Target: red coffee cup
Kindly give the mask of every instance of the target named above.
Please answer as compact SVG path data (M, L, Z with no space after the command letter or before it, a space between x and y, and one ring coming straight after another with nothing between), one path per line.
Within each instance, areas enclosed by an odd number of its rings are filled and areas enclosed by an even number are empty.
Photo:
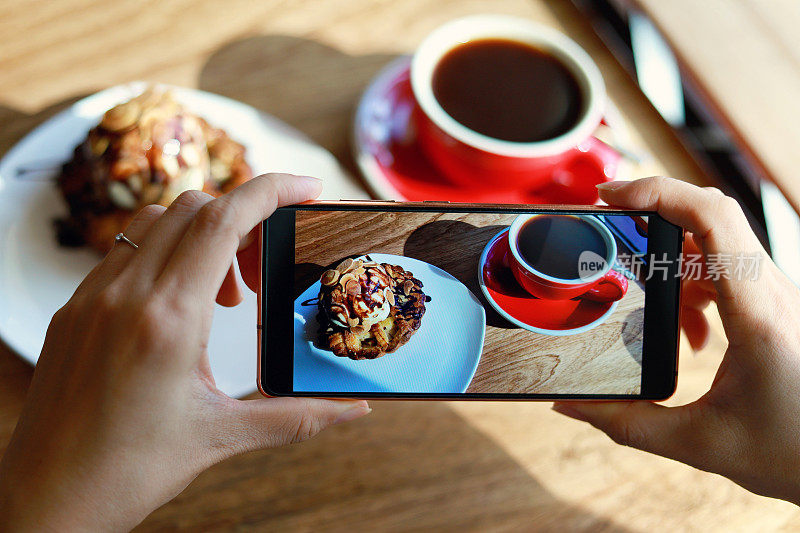
M432 32L422 43L414 54L411 67L411 86L419 107L415 112L419 144L432 163L452 181L467 186L491 186L496 189L539 188L554 180L567 186L576 181L600 183L612 178L620 157L616 151L593 136L603 118L606 96L601 74L591 59L576 43L557 31L519 18L497 15L477 15L451 21ZM511 142L483 135L459 123L444 110L434 96L432 78L438 62L452 49L469 41L480 39L506 39L528 44L549 53L569 69L579 84L584 100L583 112L573 128L558 137L537 142Z
M616 242L610 231L600 220L593 216L563 215L558 216L573 216L582 220L591 226L603 240L606 246L606 258L588 251L581 254L579 267L580 277L572 279L559 278L539 271L525 261L520 252L518 241L519 232L525 223L538 216L557 216L551 214L519 215L509 228L508 236L510 252L509 265L515 278L526 291L539 298L553 300L571 299L578 297L600 302L610 302L619 300L625 295L628 287L628 280L624 275L613 268L617 254ZM570 235L564 235L562 239L569 239Z

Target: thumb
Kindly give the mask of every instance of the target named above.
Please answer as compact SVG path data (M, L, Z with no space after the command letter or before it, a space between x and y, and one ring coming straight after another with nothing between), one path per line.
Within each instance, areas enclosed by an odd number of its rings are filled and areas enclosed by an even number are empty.
M651 177L628 182L611 182L598 185L601 199L612 205L634 209L655 210L665 219L684 228L693 234L693 239L702 249L707 270L713 265L718 274L712 280L719 298L718 305L731 345L742 340L743 332L762 327L766 317L775 317L774 297L766 283L770 281L776 269L753 232L745 215L737 201L713 188L702 188L679 180L660 177Z
M668 407L647 401L603 402L570 402L554 402L553 410L568 417L588 423L607 434L613 441L619 444L680 461L708 471L713 466L720 451L718 439L714 437L717 425L697 403L676 407Z
M371 410L366 401L346 400L329 400L310 398L298 398L283 397L241 401L232 404L233 411L224 424L225 440L231 443L233 449L238 453L266 448L276 447L307 440L329 426L353 420L369 413Z

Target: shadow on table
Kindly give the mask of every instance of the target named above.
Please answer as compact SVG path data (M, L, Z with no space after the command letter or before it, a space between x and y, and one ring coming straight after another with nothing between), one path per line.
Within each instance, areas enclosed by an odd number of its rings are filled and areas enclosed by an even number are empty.
M506 320L488 303L479 286L478 277L479 260L483 250L490 240L506 226L494 225L479 227L460 221L450 221L440 220L423 225L412 232L407 239L404 248L404 255L421 260L440 268L451 274L461 282L479 299L485 310L488 325L503 328L518 328Z
M335 155L354 176L359 176L351 151L350 141L352 117L361 94L378 71L397 56L386 54L351 55L316 41L287 35L261 35L233 41L216 50L208 59L199 76L198 84L199 88L238 100L277 117L301 131Z
M642 362L643 338L644 308L640 308L632 311L625 317L621 334L622 339L625 346L634 360L641 366Z

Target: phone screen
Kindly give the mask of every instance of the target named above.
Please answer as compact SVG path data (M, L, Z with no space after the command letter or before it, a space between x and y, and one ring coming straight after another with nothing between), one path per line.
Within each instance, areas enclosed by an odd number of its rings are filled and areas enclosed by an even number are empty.
M653 214L632 214L536 211L353 210L296 208L284 211L277 221L292 238L282 240L292 261L284 286L291 284L291 356L286 362L285 393L317 395L410 396L462 395L512 397L526 396L645 397L648 358L659 358L658 368L668 369L661 381L674 382L674 340L677 335L677 310L649 309L648 298L668 299L667 287L677 294L676 242L665 243L665 227L675 236L680 231ZM673 329L657 339L646 339L646 321L659 320ZM661 246L652 246L653 225L659 226ZM270 253L276 237L274 228L269 231ZM675 316L664 322L664 310ZM664 337L673 338L664 351Z

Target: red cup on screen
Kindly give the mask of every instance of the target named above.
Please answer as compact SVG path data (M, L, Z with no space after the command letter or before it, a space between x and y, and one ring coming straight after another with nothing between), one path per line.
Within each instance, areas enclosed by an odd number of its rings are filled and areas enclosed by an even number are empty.
M555 181L566 184L589 181L600 183L610 179L620 157L616 151L592 135L603 120L606 95L601 74L589 56L576 43L557 31L520 18L497 15L478 15L455 20L438 28L425 39L414 54L411 66L411 86L418 105L415 111L418 141L422 150L434 165L453 182L470 187L481 186L509 190L522 187L534 190ZM510 107L497 114L499 126L482 127L493 117L469 117L470 113L491 112L492 106L485 95L496 85L504 90L522 89L525 85L513 84L517 66L528 74L528 82L536 84L536 56L527 71L524 52L516 67L505 69L491 65L492 51L515 58L514 52L503 49L516 46L542 54L542 76L554 75L563 84L543 84L544 109L560 109L565 113L563 117L543 116L536 120L527 120L529 114L522 113L523 98L509 98ZM464 61L455 55L471 45L500 47L483 51L495 79L471 93L467 80L481 78L466 65L464 83L459 85L457 76L446 77L450 71L457 73ZM512 128L517 116L519 123L517 131L495 131L499 128ZM504 106L506 100L494 94L492 103ZM535 114L535 101L528 110ZM551 120L561 121L551 128ZM455 88L455 92L448 90L448 83ZM531 131L526 125L536 125Z
M539 298L553 300L580 298L600 302L610 302L619 300L627 293L628 281L624 275L613 268L617 253L616 241L608 228L598 219L592 216L574 215L541 214L519 215L510 226L508 234L510 252L509 265L516 280L528 293Z

